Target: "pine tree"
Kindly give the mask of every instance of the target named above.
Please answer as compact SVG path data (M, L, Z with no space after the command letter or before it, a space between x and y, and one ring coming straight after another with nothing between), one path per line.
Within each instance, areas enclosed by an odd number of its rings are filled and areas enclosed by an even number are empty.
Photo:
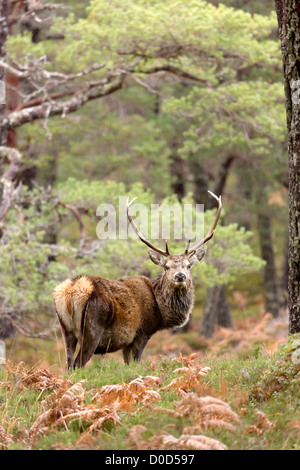
M283 65L288 135L289 169L289 263L288 285L289 297L288 303L289 305L289 332L292 334L300 332L300 100L299 96L300 84L300 6L298 0L275 0L281 44Z

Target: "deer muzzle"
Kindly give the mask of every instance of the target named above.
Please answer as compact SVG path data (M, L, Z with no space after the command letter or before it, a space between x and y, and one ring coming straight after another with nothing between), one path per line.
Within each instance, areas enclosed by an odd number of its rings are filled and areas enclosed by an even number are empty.
M182 283L186 282L187 278L185 273L181 272L179 272L175 274L174 278L177 284L178 283Z

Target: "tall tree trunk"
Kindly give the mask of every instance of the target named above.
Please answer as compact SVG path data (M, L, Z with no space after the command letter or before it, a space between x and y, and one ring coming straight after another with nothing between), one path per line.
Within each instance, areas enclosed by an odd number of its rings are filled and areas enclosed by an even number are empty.
M233 328L230 312L230 308L227 302L225 288L221 286L216 285L208 290L200 329L200 333L207 338L212 337L216 324L226 328Z
M239 161L237 175L237 183L238 193L240 197L241 205L239 206L238 217L238 222L240 227L244 227L246 231L251 231L251 211L245 211L245 201L249 208L251 204L253 193L253 175L252 168L249 168L249 164L243 161Z
M185 194L185 185L186 179L185 172L186 174L185 167L185 162L180 156L176 155L174 155L171 159L170 168L170 172L172 179L171 186L173 191L178 197L179 201L180 201L184 198Z
M208 193L209 186L208 179L208 175L202 163L199 159L192 158L189 162L190 171L191 171L193 179L193 197L196 204L204 204L204 208L207 208L208 198L209 200Z
M228 155L221 163L221 164L215 179L214 192L216 195L220 195L223 193L226 183L228 177L229 171L236 157L235 155ZM212 200L210 197L209 202L210 209L212 204Z
M6 55L6 42L8 31L8 0L0 0L0 61L5 61ZM0 146L6 147L7 143L7 132L2 128L1 124L5 115L6 105L6 99L4 100L0 99ZM4 318L0 318L0 338L4 339L10 336L10 334L13 330L9 321L5 320ZM0 84L2 92L5 91L6 76L4 68L0 68L0 78L1 84ZM3 177L4 161L4 157L5 156L1 155L0 162L0 170L1 180ZM3 183L1 183L1 188L0 195L1 193L0 204L0 219L1 217L1 211L3 200ZM0 237L3 235L0 231Z
M297 0L275 0L276 9L278 20L281 44L283 65L287 120L288 138L289 170L289 221L288 286L289 328L289 334L300 333L300 2Z
M9 154L7 147L8 139L8 134L3 125L7 106L5 98L5 103L0 105L0 144L2 148L0 163L1 184L0 193L0 221L2 221L6 214L9 206L14 185L14 181L19 171L19 165L18 158L14 157L15 153ZM0 0L0 60L4 62L6 58L6 44L7 36L9 31L8 26L9 0ZM7 74L3 68L0 68L0 80L5 83L4 87L6 88L7 80ZM4 163L8 161L10 162L7 170L4 172Z
M5 62L6 54L6 42L8 30L8 0L0 0L0 60ZM1 125L3 118L4 118L6 105L1 100L0 103L0 145L2 146L6 145L7 139L7 133ZM0 82L5 83L5 69L0 67ZM3 169L1 168L1 174Z
M285 311L287 307L288 293L288 240L288 234L287 232L286 239L283 254L282 261L280 277L279 292L279 297L280 309Z
M265 306L265 311L271 313L276 318L279 314L279 301L274 254L272 237L271 220L270 215L268 214L266 197L263 192L257 197L257 221L261 254L262 258L265 262L264 273L264 284Z

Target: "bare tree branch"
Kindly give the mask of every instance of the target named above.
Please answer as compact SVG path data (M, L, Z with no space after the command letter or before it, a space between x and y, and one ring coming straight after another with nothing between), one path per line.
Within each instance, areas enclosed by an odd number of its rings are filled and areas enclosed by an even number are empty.
M9 322L16 330L22 334L27 337L35 338L48 339L52 337L54 333L58 330L58 326L56 325L50 329L38 332L34 331L30 328L25 327L24 322L21 323L19 320L9 313L4 312L0 312L0 319L4 318L9 321ZM36 324L36 319L35 322Z
M13 206L13 198L14 192L16 188L14 181L20 170L19 165L14 162L12 162L4 173L1 179L2 187L3 188L2 197L0 205L0 222L2 222L5 218L9 209Z
M80 236L81 239L85 239L86 238L86 234L83 222L81 216L77 207L67 203L64 203L60 200L59 200L56 205L56 209L59 206L61 206L71 211L77 221L79 226Z
M0 146L0 159L7 160L10 162L18 163L19 162L22 160L22 156L20 152L17 149L9 147L4 146Z
M17 128L27 123L37 120L59 115L63 117L67 114L77 111L80 108L87 102L113 93L122 87L124 82L125 76L124 74L120 74L109 79L107 83L103 84L103 81L99 82L91 82L82 89L76 89L72 91L72 98L65 101L47 101L41 104L7 114L4 118L1 126L7 130ZM70 94L69 90L66 94Z
M149 92L157 94L158 92L134 74L155 74L159 72L167 72L182 78L192 80L203 83L207 82L177 68L167 64L143 70L136 70L136 64L128 69L120 69L101 80L88 82L80 88L65 89L48 95L48 92L46 88L38 90L39 94L44 89L44 96L36 98L30 101L24 103L11 113L6 115L1 126L8 130L19 127L26 123L58 115L65 116L65 115L76 111L89 101L109 95L122 88L125 82L126 76L131 76L137 83L146 88ZM99 64L77 74L69 75L43 71L44 76L54 79L55 77L62 80L59 82L55 82L55 86L59 85L61 87L67 82L83 76L93 71L98 70L104 66L104 64ZM68 96L72 97L68 100L57 100ZM28 76L28 71L23 71L24 75Z

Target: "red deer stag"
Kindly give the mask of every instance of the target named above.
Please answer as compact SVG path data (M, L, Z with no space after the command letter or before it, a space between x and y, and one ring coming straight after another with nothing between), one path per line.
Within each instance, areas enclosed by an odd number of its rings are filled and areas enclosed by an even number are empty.
M129 208L133 201L127 203L127 213L129 221L141 241L151 248L148 253L151 261L162 267L163 271L159 276L152 280L144 276L138 276L125 279L111 280L95 276L80 276L66 280L56 287L53 294L57 313L65 344L67 363L67 368L84 367L93 354L102 354L122 349L125 364L129 364L132 354L134 360L140 360L143 351L150 337L159 330L177 328L183 326L189 319L193 307L194 297L194 291L191 277L190 268L202 259L206 251L205 243L212 238L219 219L222 207L221 198L209 192L218 202L218 208L215 220L205 237L200 241L190 248L189 241L183 254L169 254L167 242L165 251L151 244L142 234L135 224L129 212ZM74 356L77 343L81 346L75 361Z

